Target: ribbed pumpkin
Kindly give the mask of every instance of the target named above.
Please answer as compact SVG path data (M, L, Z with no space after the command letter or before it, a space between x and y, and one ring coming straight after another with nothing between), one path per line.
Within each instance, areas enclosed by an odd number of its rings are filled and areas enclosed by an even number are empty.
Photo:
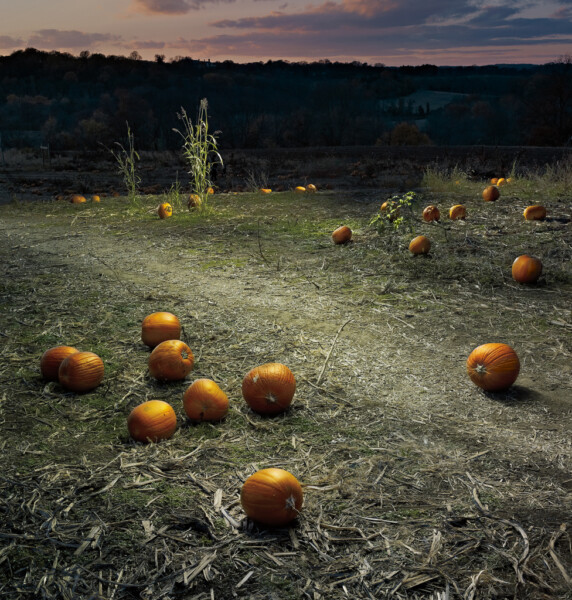
M341 226L335 230L332 234L332 239L335 244L342 244L346 243L350 241L352 236L352 232L350 228L346 226Z
M520 256L515 259L512 265L512 276L514 280L520 283L536 283L542 272L542 262L537 258L525 254Z
M546 218L547 212L545 207L541 205L533 205L526 207L523 213L525 220L543 220Z
M177 427L177 420L175 412L171 405L161 400L149 400L133 408L127 419L127 425L130 436L135 440L141 442L155 442L172 437Z
M493 185L487 187L483 190L482 194L483 200L489 202L496 201L500 197L500 193L497 187Z
M476 385L487 391L495 392L505 390L511 386L516 380L518 376L520 368L520 363L517 354L509 345L502 343L486 343L474 349L468 357L466 366L468 375Z
M76 348L65 345L60 345L49 349L44 352L40 360L40 370L43 378L50 381L57 381L58 379L59 368L64 359L78 351Z
M261 414L274 415L284 412L292 403L296 387L296 380L291 370L286 366L280 363L265 363L250 370L243 379L242 386L242 393L243 397L252 410Z
M163 341L179 339L181 331L181 325L177 316L169 312L156 312L146 316L142 322L142 331L141 336L143 343L152 348L156 346Z
M409 246L409 250L413 255L428 254L431 247L431 242L425 235L421 235L416 237L410 242Z
M439 221L440 217L440 212L437 207L433 205L429 205L423 210L422 217L424 221L428 222L435 221Z
M452 206L449 210L449 218L452 220L466 219L466 207L461 204Z
M173 209L170 203L164 202L166 203L161 203L158 208L158 216L162 219L168 218L172 216L173 212Z
M58 372L58 379L61 385L67 389L76 392L84 392L93 389L99 385L103 379L104 375L104 364L101 358L96 354L92 352L76 352L71 354L61 362Z
M175 381L184 379L191 371L194 365L194 356L187 344L180 340L166 340L157 345L150 354L148 362L149 371L153 377L161 381Z
M300 484L296 477L289 472L279 468L267 468L258 471L249 477L242 486L240 497L241 504L247 516L254 521L268 526L284 526L296 519L302 509L303 501L303 492Z
M190 420L194 422L209 421L219 421L227 415L229 408L229 401L227 396L217 383L210 379L204 378L196 380L188 387L183 396L183 405L185 412Z
M86 198L82 195L72 195L71 199L71 203L76 204L85 203L87 202Z

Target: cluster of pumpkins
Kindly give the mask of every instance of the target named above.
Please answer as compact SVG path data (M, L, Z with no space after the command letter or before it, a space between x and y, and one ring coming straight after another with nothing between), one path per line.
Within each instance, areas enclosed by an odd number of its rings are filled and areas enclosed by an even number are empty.
M272 467L258 471L245 480L241 490L240 500L246 515L254 521L271 526L283 526L294 520L302 510L303 498L302 486L294 475L283 469ZM149 373L159 381L180 381L185 379L194 367L194 356L188 345L180 339L181 325L177 316L168 312L157 312L149 315L142 322L141 337L143 342L152 349L148 361ZM82 352L71 346L56 346L45 351L40 360L40 372L46 381L58 381L63 388L79 393L93 390L102 382L104 375L104 364L101 358L93 352ZM291 369L280 363L265 363L251 369L244 377L242 383L242 396L252 410L262 415L277 415L288 409L292 402L296 388L296 381ZM127 418L127 430L134 441L145 443L169 439L177 429L177 416L170 403L160 400L148 400L133 408ZM220 421L227 415L229 408L228 396L215 381L201 377L188 386L183 395L183 408L189 420L195 423Z
M535 283L542 273L542 263L539 258L524 254L516 258L512 265L512 278L519 283ZM499 186L511 183L511 178L493 178L490 185L485 188L482 193L483 200L487 202L495 202L500 196ZM426 235L420 235L410 240L409 251L414 255L428 254L431 248L431 241ZM540 205L530 205L523 211L524 220L544 220L547 215L546 207ZM337 228L332 234L332 239L335 244L344 244L350 241L352 237L352 232L350 228L344 225ZM399 211L394 200L387 200L380 206L380 211L387 214L388 219L393 220L399 215ZM439 209L434 205L429 205L422 211L422 217L425 222L439 221L441 216ZM467 215L466 207L462 204L456 204L449 209L448 214L450 220L464 220Z

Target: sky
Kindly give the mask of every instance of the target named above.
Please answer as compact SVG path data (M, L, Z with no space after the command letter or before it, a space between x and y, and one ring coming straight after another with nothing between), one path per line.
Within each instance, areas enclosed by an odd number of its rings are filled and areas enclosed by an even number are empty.
M218 61L231 60L239 63L270 60L307 61L327 60L345 62L355 61L393 66L430 64L456 66L529 63L542 64L572 55L572 0L185 0L0 0L0 55L7 55L16 50L30 47L46 51L56 50L77 55L83 51L126 56L136 51L145 59L153 61L156 55L164 55L167 60L180 57Z

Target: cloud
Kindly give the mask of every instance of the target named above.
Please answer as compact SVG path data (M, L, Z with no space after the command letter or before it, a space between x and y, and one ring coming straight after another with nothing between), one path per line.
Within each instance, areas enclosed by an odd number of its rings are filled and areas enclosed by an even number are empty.
M4 35L0 35L0 49L10 49L20 47L25 44L22 39Z
M61 49L62 48L71 49L86 48L105 43L116 42L120 40L119 36L109 34L89 33L73 30L42 29L35 32L27 41L27 46L39 49L46 49L51 50L55 48Z
M233 2L236 0L133 0L132 11L137 13L141 13L149 15L179 15L186 14L193 10L197 10L208 4L224 2Z

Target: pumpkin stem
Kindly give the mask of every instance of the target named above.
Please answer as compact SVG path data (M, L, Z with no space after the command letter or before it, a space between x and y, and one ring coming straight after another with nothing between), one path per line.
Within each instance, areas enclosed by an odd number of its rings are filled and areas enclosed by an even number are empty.
M475 366L475 371L479 374L486 374L487 372L486 365L482 364L477 364L476 368Z
M298 513L299 512L296 508L296 500L293 494L290 497L286 499L285 508L289 510L293 510L297 512Z
M277 402L277 400L276 396L269 392L265 397L268 403L273 404Z

